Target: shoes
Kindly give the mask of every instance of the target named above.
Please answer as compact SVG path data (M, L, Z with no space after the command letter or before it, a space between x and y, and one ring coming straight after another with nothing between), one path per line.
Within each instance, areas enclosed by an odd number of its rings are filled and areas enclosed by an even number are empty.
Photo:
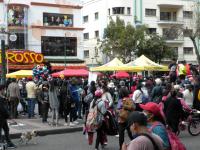
M118 134L116 135L114 136L118 138L119 138L119 134Z
M77 124L76 125L80 123L76 121L74 121L73 124Z
M8 143L7 146L8 149L12 149L17 148L17 146L11 142L12 143Z
M70 123L64 123L64 126L70 126Z
M75 126L75 124L71 122L69 124L70 128L71 127Z

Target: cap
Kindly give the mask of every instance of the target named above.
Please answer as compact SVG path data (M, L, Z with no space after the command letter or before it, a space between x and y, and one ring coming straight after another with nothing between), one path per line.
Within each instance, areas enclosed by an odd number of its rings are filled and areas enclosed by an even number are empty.
M147 124L147 118L144 113L137 111L135 111L131 113L128 118L128 124L130 127L133 123L137 123L142 126L146 126Z
M97 97L101 97L103 93L102 90L99 89L95 91L95 96Z
M153 102L149 102L145 104L140 104L140 107L144 110L148 111L154 115L155 116L160 117L161 116L160 109L158 105L159 104L157 104Z

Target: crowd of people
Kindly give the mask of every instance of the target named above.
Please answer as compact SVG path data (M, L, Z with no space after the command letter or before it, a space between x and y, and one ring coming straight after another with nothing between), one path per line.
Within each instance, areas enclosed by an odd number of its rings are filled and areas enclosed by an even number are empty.
M27 115L28 118L35 118L35 105L38 104L38 113L43 123L47 123L51 126L59 126L59 118L64 118L66 126L74 127L78 124L78 119L85 119L84 133L88 135L88 141L89 145L93 145L93 135L97 132L95 149L99 149L99 144L104 148L108 143L107 136L109 127L110 119L117 128L117 133L114 134L119 137L119 150L151 150L155 149L160 150L173 150L168 135L167 127L176 134L179 130L178 126L181 120L185 119L185 110L190 111L194 109L200 110L199 89L200 91L200 77L197 70L193 68L190 71L191 75L187 75L186 67L172 63L169 67L170 71L168 76L150 76L148 77L136 76L130 79L101 78L94 82L88 83L86 79L80 78L67 78L63 77L57 78L50 78L41 80L37 80L30 78L23 78L18 80L14 79L8 79L6 86L0 86L0 103L4 103L6 107L0 109L0 128L4 130L6 134L6 120L9 118L14 119L19 117L19 115ZM131 142L126 145L124 139L125 134L126 129ZM18 109L20 103L24 109L20 113ZM6 140L8 144L12 144L8 136ZM47 119L51 111L51 120ZM0 140L2 140L1 135Z

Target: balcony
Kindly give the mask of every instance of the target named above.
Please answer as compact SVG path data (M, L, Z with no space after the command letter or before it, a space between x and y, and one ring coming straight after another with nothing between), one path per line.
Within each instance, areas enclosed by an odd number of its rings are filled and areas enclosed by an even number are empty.
M161 17L157 19L159 20L156 22L160 25L183 25L184 23L183 18L177 18L165 17Z
M167 44L183 44L184 43L184 39L182 35L181 36L177 36L175 37L171 36L163 35L163 37L165 40Z

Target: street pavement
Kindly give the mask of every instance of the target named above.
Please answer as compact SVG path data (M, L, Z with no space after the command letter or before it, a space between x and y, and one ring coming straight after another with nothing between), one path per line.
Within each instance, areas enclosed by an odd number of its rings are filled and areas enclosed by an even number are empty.
M61 134L55 135L41 136L36 138L37 144L34 144L34 141L32 141L28 144L26 145L24 144L18 145L18 149L23 150L94 150L94 145L92 146L88 146L87 141L85 135L82 134L82 132L74 132L72 133ZM181 133L180 137L183 143L186 145L187 149L188 150L199 150L200 144L200 136L193 137L186 132L182 133ZM118 150L118 138L114 136L115 137L109 137L108 140L108 144L105 150ZM18 143L18 139L14 139L16 140L12 140L17 144ZM128 142L128 139L125 140Z

